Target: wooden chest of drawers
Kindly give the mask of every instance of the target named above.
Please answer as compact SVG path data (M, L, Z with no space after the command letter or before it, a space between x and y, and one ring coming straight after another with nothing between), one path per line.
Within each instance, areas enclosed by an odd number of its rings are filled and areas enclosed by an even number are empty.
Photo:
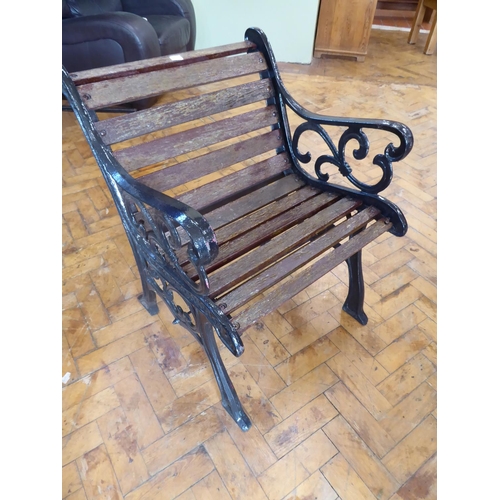
M366 55L370 34L377 5L377 0L321 0L314 49L314 57L320 57L325 54L329 55L350 56L355 57L359 61L363 61Z

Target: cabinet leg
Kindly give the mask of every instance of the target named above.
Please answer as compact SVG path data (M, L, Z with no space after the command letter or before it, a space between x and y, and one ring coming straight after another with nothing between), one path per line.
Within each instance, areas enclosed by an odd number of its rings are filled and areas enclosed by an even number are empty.
M437 13L438 12L434 11L430 31L424 49L424 54L429 55L433 54L436 47L437 41Z
M408 41L409 44L415 44L420 31L420 30L426 9L423 2L425 0L420 0L416 11L415 16L409 36Z

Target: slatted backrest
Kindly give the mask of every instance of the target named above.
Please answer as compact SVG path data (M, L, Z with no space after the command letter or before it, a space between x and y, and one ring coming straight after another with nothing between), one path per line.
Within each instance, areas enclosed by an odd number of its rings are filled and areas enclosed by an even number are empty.
M278 112L274 104L268 104L274 94L272 82L261 75L267 68L264 56L258 52L247 52L255 46L248 41L212 49L190 52L177 56L168 56L78 73L71 76L88 107L95 110L157 95L161 96L156 106L145 110L119 115L99 114L101 119L95 125L103 141L110 146L121 165L144 184L174 196L202 211L215 206L234 194L276 179L290 166L284 147L283 135L278 127ZM223 181L211 183L223 177Z

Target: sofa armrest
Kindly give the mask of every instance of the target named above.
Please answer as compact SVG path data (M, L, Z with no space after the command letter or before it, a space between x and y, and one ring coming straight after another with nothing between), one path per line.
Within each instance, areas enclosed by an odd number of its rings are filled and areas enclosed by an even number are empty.
M194 7L191 0L122 0L123 9L128 12L131 12L140 16L147 18L148 15L171 15L184 17L189 21L191 30L190 38L187 46L187 50L194 50L196 37L196 19Z
M64 20L62 24L63 62L67 67L69 71L73 71L66 60L73 51L80 59L79 63L85 64L81 57L92 57L91 50L85 49L83 53L78 53L78 45L94 43L105 51L106 44L121 48L123 60L117 60L109 64L117 64L123 62L129 62L148 58L157 57L161 55L157 36L152 26L143 18L134 14L126 12L112 12L102 14L73 18ZM88 68L96 66L91 64Z

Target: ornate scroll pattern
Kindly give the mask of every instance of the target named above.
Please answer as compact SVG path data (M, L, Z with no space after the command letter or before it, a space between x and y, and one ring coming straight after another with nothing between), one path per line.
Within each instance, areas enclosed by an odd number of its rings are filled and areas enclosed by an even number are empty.
M322 115L310 112L297 102L288 92L281 78L274 54L265 34L259 28L250 28L245 32L245 37L256 45L256 49L263 54L270 69L262 76L271 77L275 88L281 126L284 130L287 146L292 158L295 169L302 175L316 183L323 184L328 190L328 184L329 175L321 170L322 165L329 163L337 166L341 174L345 177L359 190L359 194L378 198L378 193L386 188L391 182L393 173L392 162L401 160L408 155L413 146L413 136L409 128L402 123L383 119L357 119ZM377 154L374 158L373 163L381 168L382 174L380 180L373 185L369 185L356 178L350 166L346 161L345 152L347 144L354 139L358 144L358 148L353 151L354 158L361 161L367 157L369 150L369 141L363 129L375 129L384 130L396 136L400 142L397 148L391 143L386 146L383 154ZM299 140L302 134L308 130L319 134L328 146L332 154L319 156L315 163L316 180L297 162L307 163L311 161L311 153L301 153L298 149ZM323 127L324 125L342 127L346 127L339 140L338 149L334 144L331 138ZM304 121L295 131L292 138L288 115L290 109ZM390 211L397 212L394 206Z
M243 344L235 327L211 300L203 297L209 293L209 281L202 261L198 255L192 241L187 242L187 252L189 260L196 270L199 279L196 283L186 274L179 260L178 251L183 245L181 236L175 223L165 214L151 207L146 208L145 204L122 191L123 206L126 213L125 218L128 236L136 245L136 249L145 265L143 270L148 284L164 301L174 316L174 323L182 325L203 345L197 320L198 312L202 312L215 329L222 342L236 357L243 353ZM184 305L179 304L176 299L176 293L182 298Z
M195 293L207 295L209 288L209 282L204 268L196 251L192 241L188 241L188 258L195 268L199 277L199 282L193 281L185 272L180 264L177 252L182 246L182 242L178 228L173 221L165 214L152 207L146 209L145 204L135 199L129 194L122 192L128 221L132 230L142 242L141 247L147 250L146 261L155 268L164 265L179 275L180 280Z
M289 152L292 162L292 169L309 184L319 189L355 197L380 209L381 213L392 221L391 233L402 237L406 232L408 227L405 217L396 205L382 197L379 193L389 185L392 179L392 162L401 160L409 154L413 146L413 136L409 128L402 123L383 119L357 119L322 115L308 111L289 94L281 78L274 54L265 34L259 28L249 28L245 34L245 38L255 44L255 50L263 55L270 69L262 73L262 78L270 78L273 83L275 94L273 101L278 107L280 126L284 133L286 145L284 149ZM365 159L369 151L369 141L364 131L368 129L384 130L396 136L399 140L399 146L394 146L391 142L386 146L383 154L379 154L374 157L373 163L382 169L381 178L373 185L366 184L357 179L351 167L347 162L345 153L347 144L354 139L359 147L353 152L355 160ZM314 164L315 175L304 168L303 164L312 161L310 152L301 153L298 148L300 136L308 130L318 133L330 150L331 154L319 156ZM325 163L334 164L356 189L329 182L329 175L321 169ZM327 125L345 128L341 136L337 147L323 127ZM290 110L304 121L292 134L288 116Z
M388 187L392 179L393 174L392 161L397 161L397 151L391 142L386 148L384 154L377 154L372 162L381 168L382 175L379 181L373 185L366 184L356 178L351 167L346 160L345 150L349 142L354 139L358 144L358 148L353 151L354 159L361 160L366 158L369 152L369 139L359 125L351 125L343 133L339 140L338 149L334 144L330 136L320 124L312 121L307 121L298 126L293 134L292 145L292 150L297 159L304 163L308 163L312 160L309 152L303 154L299 151L298 146L301 135L306 131L312 131L318 133L326 143L332 154L319 156L316 160L314 168L318 179L324 182L328 182L329 174L321 171L322 165L326 163L332 164L338 167L340 173L359 189L364 192L374 194L378 193Z

